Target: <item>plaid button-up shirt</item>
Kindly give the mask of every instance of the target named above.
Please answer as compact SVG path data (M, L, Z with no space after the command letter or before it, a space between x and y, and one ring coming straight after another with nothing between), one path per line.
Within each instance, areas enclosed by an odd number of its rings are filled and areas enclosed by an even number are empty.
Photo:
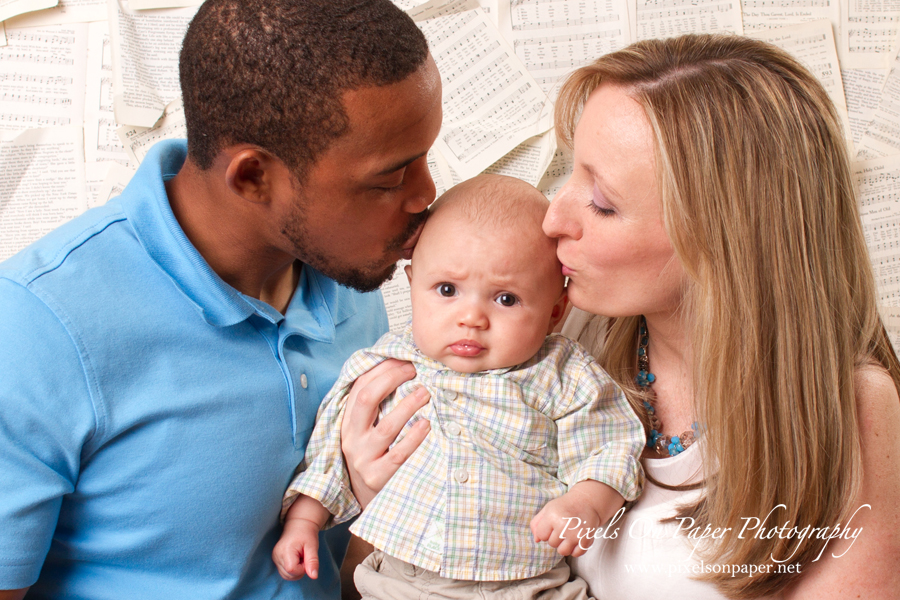
M639 459L645 441L642 426L619 388L578 344L560 335L550 335L534 358L516 367L466 374L456 372L418 352L412 340L411 326L400 334L388 333L372 348L355 353L344 365L342 373L321 406L306 455L284 498L284 511L300 493L317 499L334 515L329 524L344 522L361 512L353 495L340 448L340 426L349 389L355 379L389 357L413 362L418 376L402 385L381 407L384 415L419 384L427 388L432 400L405 425L401 438L418 419L429 419L432 427L426 439L383 488L350 530L391 556L458 580L512 580L535 576L554 567L561 558L547 543L534 543L529 521L547 502L565 493L570 485L589 479L608 484L630 501L639 496L644 478Z

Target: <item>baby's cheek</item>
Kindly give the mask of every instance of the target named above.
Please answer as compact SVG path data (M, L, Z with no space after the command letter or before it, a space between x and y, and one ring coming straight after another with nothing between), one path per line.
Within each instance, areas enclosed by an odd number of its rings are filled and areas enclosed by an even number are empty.
M503 343L507 345L508 351L514 358L510 364L519 364L528 360L538 352L543 344L547 334L547 327L549 319L545 322L537 317L530 317L529 319L519 322L505 333Z

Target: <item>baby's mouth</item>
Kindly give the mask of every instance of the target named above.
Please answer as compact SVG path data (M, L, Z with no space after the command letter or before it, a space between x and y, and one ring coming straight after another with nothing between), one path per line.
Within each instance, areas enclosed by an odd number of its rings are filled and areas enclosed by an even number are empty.
M450 344L449 348L453 354L462 357L473 357L477 356L486 350L481 344L473 340L463 339Z

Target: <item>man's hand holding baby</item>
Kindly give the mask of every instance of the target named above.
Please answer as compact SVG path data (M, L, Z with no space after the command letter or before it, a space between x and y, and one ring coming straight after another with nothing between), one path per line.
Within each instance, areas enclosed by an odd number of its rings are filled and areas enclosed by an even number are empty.
M617 491L603 483L591 480L586 480L576 484L565 494L548 502L531 521L530 526L536 542L546 542L563 556L582 556L592 544L594 539L593 534L602 524L607 522L624 503L624 499ZM582 531L584 535L579 536Z

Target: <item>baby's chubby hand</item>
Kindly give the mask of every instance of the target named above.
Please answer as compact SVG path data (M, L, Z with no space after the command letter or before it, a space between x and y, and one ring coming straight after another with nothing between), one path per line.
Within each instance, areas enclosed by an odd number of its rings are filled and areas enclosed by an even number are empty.
M592 534L624 504L624 498L612 488L599 482L589 480L577 483L564 495L548 502L531 521L530 526L536 542L547 542L551 547L556 548L560 555L577 557L583 555L592 544L594 538ZM585 535L578 535L583 531Z
M305 575L309 575L313 579L317 579L319 566L318 551L319 540L318 535L320 527L310 520L300 518L286 520L283 533L274 548L272 556L279 573L284 579L290 581L300 579Z

